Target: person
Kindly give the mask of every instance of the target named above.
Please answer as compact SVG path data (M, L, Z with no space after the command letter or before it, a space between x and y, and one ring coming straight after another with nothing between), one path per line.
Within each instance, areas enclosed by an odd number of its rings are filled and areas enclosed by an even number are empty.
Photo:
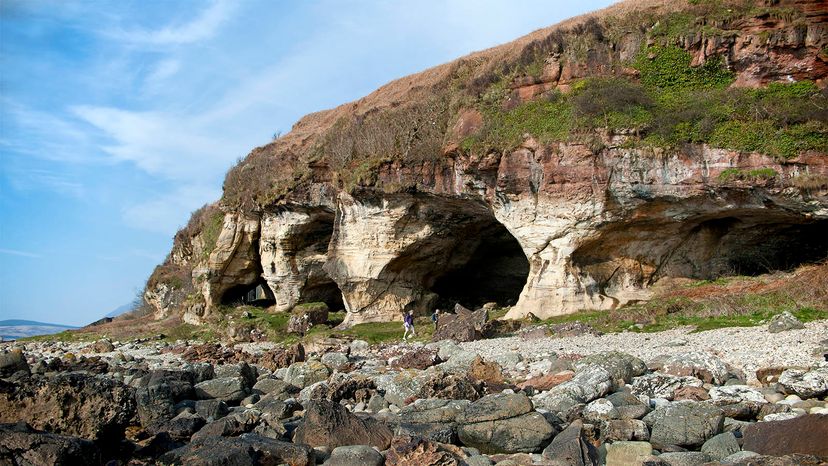
M436 331L439 318L439 314L440 312L439 308L436 308L431 316L432 323L433 321L434 328Z
M414 328L414 324L413 309L407 312L409 313L404 314L404 330L405 328L403 339L405 342L410 336L412 337L416 336Z

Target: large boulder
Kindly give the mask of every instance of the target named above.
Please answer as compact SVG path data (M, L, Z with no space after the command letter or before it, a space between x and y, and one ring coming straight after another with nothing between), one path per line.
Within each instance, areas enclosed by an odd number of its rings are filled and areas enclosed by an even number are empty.
M785 311L773 317L768 325L768 331L771 333L779 333L785 331L797 329L804 329L805 325L798 319L789 312Z
M596 466L600 463L597 449L589 442L583 430L583 424L581 420L576 420L554 438L550 444L543 450L542 456L550 466Z
M329 458L324 464L327 466L382 466L385 462L385 458L375 449L366 445L354 445L352 446L342 446L334 448Z
M697 351L672 355L664 359L659 371L666 374L683 377L686 376L696 377L705 382L720 385L724 383L729 377L729 370L726 364L717 357L710 353Z
M309 361L305 362L298 362L289 366L284 376L284 380L289 384L301 388L305 388L317 382L326 380L330 376L330 371L327 366L318 361Z
M457 439L457 428L454 419L471 403L466 400L449 400L432 398L430 399L419 399L401 409L399 413L400 422L396 431L397 435L417 436L444 443L455 443Z
M451 340L462 342L474 341L481 338L484 327L488 319L488 310L482 309L473 312L457 303L454 314L444 313L439 316L436 329L433 335L432 341Z
M279 347L266 352L260 356L256 362L257 365L271 371L275 371L281 368L288 367L292 364L305 360L305 350L301 342L284 347Z
M439 398L453 400L468 400L473 401L479 399L483 392L483 388L482 383L474 380L470 376L451 374L446 375L435 371L428 379L423 382L417 395L418 398Z
M434 377L443 377L441 372L431 369L426 371L404 370L397 372L390 372L374 377L374 382L378 390L380 390L387 401L401 407L407 404L408 400L416 396L427 382Z
M447 445L442 445L426 439L415 437L400 436L393 439L391 446L387 453L385 464L397 466L460 466L462 460L465 456L459 448L449 449Z
M781 456L795 453L822 456L828 456L828 415L812 415L802 416L788 420L763 422L752 424L742 429L743 437L743 449L756 452L765 455Z
M195 385L195 390L196 394L199 399L218 399L229 403L241 401L248 395L248 385L245 379L241 377L224 377L205 381Z
M419 347L408 351L397 357L392 359L390 363L391 367L403 369L418 369L422 370L439 363L438 350L424 347Z
M30 369L23 352L19 349L13 349L10 351L5 351L0 354L0 377L7 377L17 372L23 372L27 374L30 373Z
M315 464L315 458L313 450L307 446L277 440L254 434L245 434L238 437L206 437L194 440L186 446L167 452L158 459L161 464L182 464L196 466L221 466L230 464L236 466L248 466L286 464L293 466L310 466Z
M606 368L596 365L587 365L578 370L570 380L554 387L546 392L542 392L534 397L535 404L566 419L570 412L579 405L588 403L607 394L616 386L612 374Z
M606 462L608 465L625 466L629 466L642 464L642 460L651 455L652 455L652 446L649 442L629 441L619 441L606 445Z
M575 371L591 366L596 366L606 369L610 374L613 381L623 380L626 383L632 382L633 377L639 376L647 372L647 365L640 359L634 356L624 353L616 351L591 354L575 362Z
M676 395L677 391L690 387L701 388L704 384L700 379L690 376L678 376L655 372L635 378L631 386L631 390L634 395L643 395L652 398L661 398L669 400L673 400Z
M35 430L25 423L21 422L16 424L0 424L0 464L17 465L84 465L101 464L100 452L92 441Z
M294 333L305 334L312 325L324 324L328 321L329 311L327 304L319 302L320 303L313 303L301 304L294 307L291 313L287 327L287 333Z
M724 416L721 409L711 404L687 401L672 403L666 406L658 408L643 418L651 430L650 442L657 447L675 445L685 447L698 447L708 440L722 431L724 423Z
M303 421L297 428L293 439L295 443L307 444L313 446L326 446L330 448L348 445L370 445L383 450L389 447L393 433L387 425L371 417L360 418L349 412L343 405L327 400L310 401L306 407Z
M720 461L729 456L741 450L738 440L732 432L724 432L713 437L706 441L701 447L701 451L706 454L712 459L716 461Z
M532 402L525 394L499 394L486 396L468 405L457 417L459 438L464 445L476 448L485 453L510 453L525 452L529 453L537 451L551 438L555 431L542 414L533 411Z
M6 423L24 421L36 429L94 440L109 440L122 438L125 429L136 412L136 407L133 389L111 379L80 373L65 373L51 378L27 377L14 383L0 384L0 422Z
M154 426L165 422L171 419L176 415L175 406L172 395L172 391L168 385L164 383L162 384L138 388L135 392L135 398L137 406L137 412L142 426L146 429L150 429Z
M779 385L784 393L797 395L804 399L818 397L825 395L828 391L828 367L823 367L809 371L794 368L785 370L779 377Z

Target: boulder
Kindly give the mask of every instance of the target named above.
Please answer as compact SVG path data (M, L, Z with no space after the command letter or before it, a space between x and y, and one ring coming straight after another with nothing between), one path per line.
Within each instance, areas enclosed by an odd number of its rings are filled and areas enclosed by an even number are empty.
M197 432L206 424L206 420L198 414L192 414L187 412L183 412L160 425L156 425L155 432L166 432L173 441L181 441L185 442L190 440L191 436Z
M449 374L451 375L445 375L438 373L434 373L424 382L416 396L419 398L440 398L454 400L468 400L473 401L479 399L482 395L484 390L481 383L473 380L468 376Z
M502 385L504 382L504 378L501 367L498 363L485 361L482 357L478 356L473 360L469 369L468 376L473 380L483 382L488 385Z
M671 466L699 466L707 463L711 460L704 452L685 451L683 452L671 452L663 453L658 457L665 461Z
M690 376L678 376L657 372L655 372L635 378L631 386L631 390L634 395L643 395L652 398L661 398L669 400L673 400L677 390L687 387L702 387L703 383L700 379Z
M13 350L0 353L0 377L7 377L17 372L23 372L27 374L30 373L30 368L23 353L20 349L13 349Z
M232 437L240 435L244 433L251 432L257 425L260 419L260 415L256 412L252 410L251 411L239 412L229 415L218 420L208 423L192 435L192 440L202 439L202 438L219 436Z
M673 355L666 358L658 371L670 375L682 377L695 377L705 382L719 385L723 384L729 377L729 370L725 363L712 354L705 352L687 352Z
M95 342L91 347L92 352L97 353L106 353L114 351L115 347L111 341L104 339Z
M273 378L265 378L257 381L252 388L252 392L262 395L272 394L277 396L280 394L287 394L291 386L286 382L282 380Z
M647 365L640 359L628 354L616 351L591 354L575 362L575 368L576 372L584 367L595 366L606 369L609 373L613 381L622 380L626 383L632 382L633 377L639 376L647 372Z
M244 378L240 377L227 377L223 378L217 378L196 384L194 388L198 399L218 399L229 403L238 402L245 398L248 394L247 388L248 386Z
M225 378L238 377L242 379L246 388L248 389L257 383L258 376L258 371L254 366L250 366L247 362L241 362L237 364L222 364L214 367L214 378Z
M758 403L763 404L767 402L763 393L757 389L744 385L727 385L729 386L714 387L709 390L709 398L714 404L721 405L739 403Z
M470 401L462 400L430 399L419 399L400 409L399 414L400 422L421 424L430 423L451 423L455 421L460 414L470 405Z
M805 325L788 311L778 314L771 319L768 325L768 331L771 333L779 333L785 331L797 329L804 329Z
M778 383L784 393L797 395L804 399L818 397L828 394L828 367L823 367L808 371L801 369L787 369L780 375Z
M566 419L570 411L579 405L584 404L608 394L615 386L612 375L606 368L595 365L591 365L580 368L575 374L572 379L534 397L535 404Z
M221 400L209 399L211 400L200 400L195 402L194 406L195 412L210 422L219 419L227 415L229 411L227 404Z
M148 387L144 387L136 389L135 394L135 398L137 406L137 411L142 427L148 429L157 424L163 423L173 418L176 414L171 389L167 384L160 384Z
M443 313L439 316L436 329L433 335L432 341L447 340L453 340L459 342L464 342L473 341L481 338L484 327L488 319L488 310L482 309L473 312L457 303L454 314Z
M311 401L306 408L303 420L295 431L294 442L316 446L326 446L332 448L348 445L368 445L376 447L382 450L388 448L393 434L390 428L378 420L368 417L362 419L351 413L341 404L326 400Z
M398 436L393 439L391 446L387 453L385 465L404 466L460 466L463 457L465 456L459 448L449 449L449 445L442 445L426 439L414 437Z
M486 396L466 406L464 410L457 416L457 423L478 423L484 421L489 421L514 417L531 412L533 409L532 401L525 395L521 393L515 394L498 394Z
M595 424L600 424L600 422L618 418L618 413L613 403L602 397L587 404L582 411L582 416L585 421Z
M651 430L650 442L657 448L669 445L675 445L685 447L700 447L706 441L722 431L724 419L723 413L721 409L710 404L686 401L672 403L666 406L658 408L643 418Z
M257 359L256 364L261 367L271 371L275 371L281 368L289 367L292 364L305 360L305 350L301 342L284 347L280 347L266 352Z
M696 401L703 401L711 399L709 392L702 387L690 386L684 386L675 390L672 397L672 400L679 401L683 400Z
M706 441L701 447L701 451L714 461L719 461L741 450L740 446L734 434L730 432L726 432L714 436Z
M600 433L603 441L648 441L650 437L649 430L643 421L636 419L618 419L605 421L601 424Z
M193 385L197 377L195 371L185 370L177 370L157 369L152 371L145 377L141 379L140 387L150 387L160 385L167 385L170 391L170 395L174 402L178 402L187 399L191 399L195 398L195 394ZM211 367L208 373L199 374L199 376L210 375L205 380L213 378L213 372Z
M324 354L321 358L321 362L327 366L331 371L342 371L346 369L349 364L349 360L348 356L344 353L340 352L329 352Z
M400 356L393 359L390 363L391 367L403 369L416 369L423 370L439 363L438 351L434 349L423 347L418 347L404 353Z
M765 455L782 456L796 453L809 455L828 456L828 415L816 415L810 414L787 420L762 422L750 425L742 429L743 437L743 449Z
M324 464L327 466L382 466L385 462L385 458L375 449L366 445L352 445L350 446L342 446L334 448L329 458Z
M388 402L400 406L404 406L409 399L416 396L427 381L433 377L437 377L442 376L428 371L403 370L398 372L390 372L374 377L374 383L377 388L383 395Z
M126 427L136 413L136 407L133 389L109 378L104 378L82 373L64 373L50 378L26 377L13 383L0 384L0 422L6 423L24 421L36 429L101 441L121 438Z
M100 452L92 441L40 431L33 429L24 422L13 424L0 424L0 464L19 465L89 465L101 463Z
M238 437L206 437L194 440L185 446L165 453L159 459L160 464L183 464L195 466L220 466L229 464L243 466L287 464L293 466L310 466L315 464L315 457L312 449L308 446L285 442L253 434L245 434Z
M301 388L307 387L317 382L326 380L330 376L330 371L325 365L318 361L309 361L305 362L298 362L290 365L284 375L284 380L289 384Z
M600 464L598 451L588 440L585 435L583 428L583 424L580 420L576 420L554 438L550 444L543 450L542 456L550 466L597 466Z
M525 381L518 384L518 388L523 389L531 387L538 391L545 391L570 380L574 377L575 372L568 370L552 374L548 374L530 378Z
M459 438L464 445L476 448L485 453L502 453L533 452L539 450L551 437L556 432L542 414L533 411L531 400L522 393L516 394L499 394L486 396L468 405L457 417Z
M649 442L627 441L619 441L606 445L606 464L616 466L637 466L641 464L643 459L652 455L652 446Z

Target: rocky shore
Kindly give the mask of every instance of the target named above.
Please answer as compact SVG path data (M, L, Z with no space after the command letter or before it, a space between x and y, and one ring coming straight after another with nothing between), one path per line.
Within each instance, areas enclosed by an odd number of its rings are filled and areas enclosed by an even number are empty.
M103 340L92 343L38 342L5 343L0 361L0 464L113 464L468 465L570 465L825 464L828 459L828 361L828 321L805 324L788 323L782 327L729 328L697 333L682 328L663 332L598 335L577 325L555 331L538 326L511 337L459 343L454 341L374 345L358 340L327 339L304 347L254 343L231 346L154 340L126 342Z

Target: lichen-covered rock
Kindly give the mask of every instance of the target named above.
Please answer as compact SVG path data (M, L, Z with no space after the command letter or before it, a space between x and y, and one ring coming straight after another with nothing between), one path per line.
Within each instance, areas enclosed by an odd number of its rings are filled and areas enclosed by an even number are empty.
M725 363L712 354L705 352L690 352L673 355L665 359L662 366L659 371L666 374L682 377L695 377L700 379L705 382L720 385L724 383L729 377L729 370Z
M583 430L583 422L577 419L559 434L555 436L551 443L543 450L542 457L553 465L592 466L597 466L600 464L598 451L587 439Z
M686 387L702 387L703 383L699 378L688 376L678 376L656 372L634 378L631 388L633 394L638 395L644 395L650 398L661 398L669 400L673 400L677 390Z
M730 432L726 432L714 436L706 441L701 447L701 451L709 456L713 461L720 461L729 456L741 450L741 448L734 434Z
M296 443L333 448L340 446L353 445L370 445L383 450L389 447L393 433L387 425L375 419L368 417L362 419L348 412L346 408L338 403L326 400L311 401L307 404L303 420L295 432L293 440Z
M474 447L485 453L536 452L555 433L554 429L542 415L533 411L531 400L523 394L498 394L484 397L470 404L457 416L458 428L458 436L464 445Z
M724 418L722 410L710 404L685 401L672 403L669 405L655 410L644 417L644 421L651 429L651 435L650 440L656 448L660 446L673 445L688 447L699 447L706 441L722 431Z
M773 317L768 325L768 331L771 333L778 333L789 330L800 329L804 329L805 327L803 323L789 312L785 311Z
M244 378L240 377L225 377L223 378L217 378L202 382L195 385L195 390L196 394L199 399L218 399L227 402L238 402L245 398L248 394L248 385Z
M779 377L779 383L784 393L797 395L803 398L812 398L822 396L828 393L828 367L823 367L808 371L803 369L787 369Z
M328 466L381 466L385 463L385 459L382 454L372 447L365 445L353 445L349 446L340 446L333 449L329 458L324 464Z
M284 380L289 384L301 388L307 387L317 382L326 380L330 376L330 371L325 365L318 361L309 361L305 362L298 362L291 365L285 373Z
M596 366L606 369L610 374L613 380L622 380L628 384L635 377L644 374L647 370L647 365L640 359L628 354L616 351L610 351L589 355L579 360L575 363L576 372L582 368L590 366Z

